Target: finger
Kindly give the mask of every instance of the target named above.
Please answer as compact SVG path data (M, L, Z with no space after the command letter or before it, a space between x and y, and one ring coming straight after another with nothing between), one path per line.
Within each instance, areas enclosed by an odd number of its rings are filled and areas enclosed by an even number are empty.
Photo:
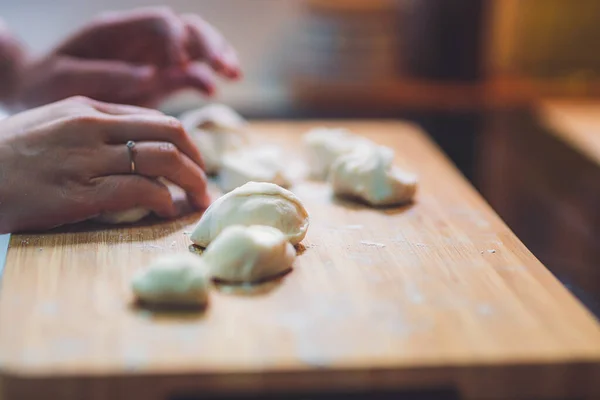
M110 144L119 144L124 145L128 141L154 141L169 142L175 145L178 149L192 160L203 169L204 165L200 152L182 126L179 120L173 117L153 115L148 114L146 115L141 114L137 115L115 116L108 117L115 123L105 129L106 141Z
M149 66L139 66L120 61L79 59L68 57L63 57L55 64L56 72L55 83L59 91L64 92L66 98L74 94L84 94L97 100L120 101L125 101L129 98L147 96L159 89L156 68Z
M163 113L155 109L141 107L121 104L109 103L103 102L88 98L87 101L89 105L98 111L106 114L115 115L132 115L139 114L160 115L164 115Z
M192 63L188 67L184 72L183 84L187 87L193 88L205 92L208 96L213 95L216 89L216 80L213 72L205 63Z
M236 57L232 57L232 48L218 31L210 24L197 15L193 14L185 14L181 17L185 24L187 29L187 49L191 60L207 61L214 70L229 78L239 76L240 72L240 67Z
M95 199L96 203L95 208L98 214L109 212L117 212L139 207L149 209L156 213L159 216L171 218L177 216L177 209L174 203L167 187L163 184L155 180L146 178L138 175L114 175L112 176L94 178L91 182L95 187Z
M206 206L207 182L204 171L171 143L167 142L141 142L136 144L134 151L134 157L136 173L144 176L156 178L164 178L180 187L187 193L193 205L202 208ZM103 171L105 175L124 174L130 173L131 166L127 147L121 145L112 145L103 159Z
M224 64L228 66L226 70L228 74L227 78L234 79L238 79L242 77L242 72L239 66L240 64L237 54L233 47L229 46L223 53L222 59Z
M153 10L157 13L160 19L164 20L164 28L159 24L158 29L165 29L165 41L166 51L170 62L166 65L184 66L189 60L186 48L187 28L185 24L178 15L173 12L169 7L160 7Z
M216 90L216 79L210 67L202 63L193 63L182 69L178 68L164 72L164 76L161 80L165 85L165 92L168 93L182 89L186 89L189 88L197 90L209 96L213 95Z

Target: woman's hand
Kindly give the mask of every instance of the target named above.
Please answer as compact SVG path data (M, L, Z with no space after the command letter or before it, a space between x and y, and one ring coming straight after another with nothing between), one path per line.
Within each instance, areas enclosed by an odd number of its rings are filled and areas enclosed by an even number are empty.
M149 8L123 12L113 12L100 15L74 34L46 56L30 64L22 74L20 90L14 102L16 108L26 108L44 104L75 95L83 95L99 100L117 103L153 106L173 92L185 88L193 88L210 95L215 91L215 72L228 79L237 79L242 75L235 51L216 29L197 15L178 15L168 8Z
M87 219L105 212L115 212L137 207L147 208L164 217L174 217L178 213L168 188L153 178L164 177L185 190L191 203L200 208L206 208L210 201L206 189L206 178L202 168L201 156L177 120L155 111L136 107L104 103L81 97L75 97L15 115L0 122L0 233L44 229ZM134 157L137 174L130 174L130 160L126 144L130 140L135 141Z

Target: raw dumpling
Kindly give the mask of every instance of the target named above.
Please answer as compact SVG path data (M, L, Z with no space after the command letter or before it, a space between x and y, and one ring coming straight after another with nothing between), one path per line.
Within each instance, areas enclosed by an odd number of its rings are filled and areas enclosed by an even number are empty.
M247 122L236 112L231 107L221 104L211 104L200 108L189 111L181 115L180 119L185 129L190 130L199 128L207 131L218 132L242 132Z
M256 225L248 227L237 225L225 228L207 248L202 257L208 266L212 277L225 281L236 282L258 282L276 276L290 269L297 252L282 232L273 227Z
M394 153L392 149L382 146L366 146L338 158L332 165L329 176L329 181L336 195L358 198L373 206L386 206L403 204L411 201L416 192L417 186L417 176L393 165Z
M369 140L353 134L348 130L341 128L317 128L311 130L305 134L303 138L310 178L318 180L326 180L331 164L340 156L351 152L356 148L373 144Z
M282 187L290 187L290 180L285 172L284 165L279 148L271 146L252 149L243 150L225 155L222 160L222 166L219 178L220 188L226 192L230 191L250 181L261 182L268 182L276 184Z
M140 302L151 305L178 306L204 306L208 300L208 281L206 275L209 269L199 256L188 253L164 255L154 261L147 269L140 271L133 278L131 283L132 291Z
M184 113L180 117L183 126L191 137L193 141L200 151L204 160L206 173L211 174L215 174L219 172L221 165L223 155L231 151L235 151L239 149L247 142L246 137L243 132L246 123L242 117L229 107L221 104L212 104L202 108Z
M142 208L134 208L132 209L118 212L108 213L104 213L92 219L103 223L112 224L121 224L134 223L141 220L151 213L151 210L146 209Z
M301 201L291 192L272 183L256 182L250 182L235 189L216 200L205 212L193 231L190 237L195 244L202 247L206 247L227 227L233 225L262 225L271 226L280 230L292 244L297 244L305 237L309 223L309 216Z

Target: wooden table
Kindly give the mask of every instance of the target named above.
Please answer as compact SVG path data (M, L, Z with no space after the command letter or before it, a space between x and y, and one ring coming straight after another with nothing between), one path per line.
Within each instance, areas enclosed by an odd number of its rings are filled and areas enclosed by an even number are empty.
M188 250L189 240L186 234L200 215L196 214L173 222L158 222L103 230L87 224L52 233L13 236L0 291L0 320L1 392L5 398L167 399L177 396L380 390L453 390L466 399L594 399L600 396L600 332L598 323L534 257L422 132L410 125L399 123L329 122L334 126L343 125L380 143L396 148L397 155L421 175L421 185L415 205L380 211L333 199L328 185L299 179L292 189L303 200L311 215L311 227L293 271L278 281L249 292L220 287L212 290L210 306L204 314L158 314L132 307L128 281L133 273L159 254ZM280 144L290 151L290 168L300 177L300 133L322 121L256 123L251 127L258 138Z

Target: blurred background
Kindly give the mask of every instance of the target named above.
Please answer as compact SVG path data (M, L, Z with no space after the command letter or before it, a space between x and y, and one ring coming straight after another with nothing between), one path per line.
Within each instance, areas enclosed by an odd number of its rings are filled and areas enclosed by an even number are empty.
M600 306L600 100L600 0L168 0L161 2L180 12L197 12L221 30L238 51L246 74L242 84L222 84L215 100L231 105L248 118L402 118L414 121L426 130L531 250L597 314ZM125 9L158 4L142 0L18 0L0 0L0 14L33 51L42 52L101 11ZM175 114L207 102L192 93L181 93L164 104L165 111Z

